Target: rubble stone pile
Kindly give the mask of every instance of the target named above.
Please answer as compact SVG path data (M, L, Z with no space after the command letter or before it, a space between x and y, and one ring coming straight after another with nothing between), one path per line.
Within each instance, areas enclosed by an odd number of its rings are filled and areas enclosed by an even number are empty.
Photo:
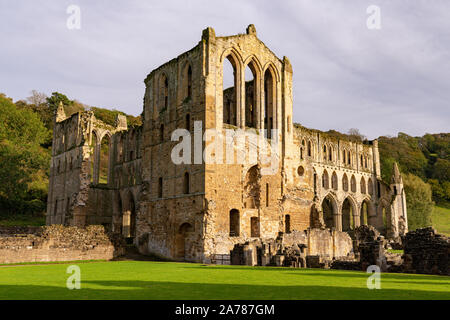
M404 236L403 241L404 248L403 265L404 272L408 272L424 274L433 274L450 275L449 255L450 251L450 238L443 235L437 234L433 228L429 227L409 232Z

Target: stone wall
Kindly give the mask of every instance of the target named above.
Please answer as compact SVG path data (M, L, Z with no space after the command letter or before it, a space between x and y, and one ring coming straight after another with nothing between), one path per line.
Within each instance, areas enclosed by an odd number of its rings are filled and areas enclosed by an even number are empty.
M230 254L231 264L252 265L268 265L306 267L313 267L327 261L338 258L340 259L353 258L353 247L352 240L347 233L326 229L309 229L302 232L294 231L290 233L284 234L280 232L276 239L269 239L265 240L257 239L241 244L236 244ZM306 264L309 261L311 265Z
M125 249L123 239L117 235L110 235L106 233L103 226L89 226L84 228L76 227L66 227L59 225L48 226L35 228L5 227L0 228L0 263L46 262L51 261L96 260L109 260L123 254Z
M437 234L433 228L429 227L409 232L403 239L404 250L403 265L404 272L409 272L425 274L433 274L450 275L450 266L449 262L450 246L450 238L443 235Z

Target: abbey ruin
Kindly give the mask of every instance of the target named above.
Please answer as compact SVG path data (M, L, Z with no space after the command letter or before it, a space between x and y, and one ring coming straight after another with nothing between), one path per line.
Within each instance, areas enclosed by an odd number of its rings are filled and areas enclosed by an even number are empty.
M56 110L46 224L60 224L73 226L100 225L129 239L144 253L150 253L172 259L209 263L219 256L228 255L235 245L258 239L276 239L279 233L303 232L309 253L321 252L323 245L316 242L327 237L328 245L337 257L350 252L352 230L361 225L371 225L388 238L397 238L407 232L407 213L402 178L396 165L390 185L382 181L377 140L360 142L342 138L293 124L292 67L287 57L279 58L258 39L255 27L251 24L243 34L218 38L212 28L203 29L202 38L195 47L155 69L146 77L142 127L128 127L125 116L118 116L115 127L97 120L92 112L86 111L67 116L62 106ZM215 163L199 161L177 164L172 161L171 152L179 142L171 134L182 127L187 134L194 133L196 123L201 123L203 132L208 129L254 132L268 141L280 141L271 152L278 154L276 173L263 174L264 165L259 157L240 163L229 161ZM223 63L230 63L234 71L234 85L230 88L223 88ZM249 160L253 154L247 142L240 150ZM207 148L211 141L200 139L201 149ZM253 80L247 81L245 72L250 72Z

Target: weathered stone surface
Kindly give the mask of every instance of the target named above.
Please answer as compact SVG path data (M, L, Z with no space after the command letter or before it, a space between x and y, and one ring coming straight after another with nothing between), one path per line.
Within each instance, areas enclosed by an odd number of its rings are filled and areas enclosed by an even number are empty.
M443 235L437 234L433 228L429 227L429 228L418 229L407 233L403 239L404 249L404 261L403 268L405 272L421 273L426 274L433 274L450 275L450 263L449 259L450 251L450 238Z
M34 228L29 228L26 233L14 233L18 230L23 231L24 228L0 228L0 263L42 262L49 261L93 260L110 260L125 253L125 243L123 238L119 235L106 233L103 226L99 226L91 225L84 228L76 227L66 227L57 225Z
M317 240L307 243L306 254L335 257L344 256L350 249L346 233L360 225L372 224L387 237L395 238L407 232L407 216L402 179L396 166L390 185L381 180L380 163L377 140L361 142L335 136L293 124L292 65L287 57L279 58L257 37L256 26L250 25L244 34L217 37L213 28L205 29L196 46L150 72L144 81L145 85L142 126L129 129L124 118L119 116L113 126L101 122L89 111L66 116L62 107L57 109L55 119L46 224L78 225L101 224L106 228L133 240L140 251L178 260L209 262L223 261L236 244L276 238L279 232L285 232L286 247L295 244L294 231L304 238L309 227L308 236ZM269 166L256 156L254 143L248 140L240 144L236 143L242 132L266 142L279 141L269 148L271 154L277 154L271 165L275 169L269 174L262 174ZM191 139L188 143L193 149L187 160L181 163L174 163L171 154L180 141L171 137L176 129L184 129ZM232 145L226 141L201 139L207 128L220 133L231 132ZM224 64L229 62L234 70L234 85L230 88L224 87ZM218 161L202 162L203 151L215 147L214 155ZM246 81L245 69L253 73L253 80ZM237 154L242 155L244 161L237 161ZM105 154L106 145L109 140L109 153Z

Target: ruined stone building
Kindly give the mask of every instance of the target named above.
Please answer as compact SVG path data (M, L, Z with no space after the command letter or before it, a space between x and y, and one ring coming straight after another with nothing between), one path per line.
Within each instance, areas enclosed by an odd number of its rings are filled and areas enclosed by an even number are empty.
M395 238L407 231L407 214L402 178L396 165L391 183L387 184L381 180L380 163L377 140L359 143L293 124L292 67L287 57L279 58L257 37L255 26L250 25L244 34L218 38L212 28L205 29L199 42L195 47L155 69L146 77L142 126L129 128L125 117L118 116L115 127L105 124L88 111L66 116L62 107L58 108L55 120L46 224L84 225L100 224L133 240L141 252L181 260L208 262L217 254L228 254L235 244L258 238L275 238L279 232L303 231L309 228L326 228L346 232L362 224L372 225L388 237ZM278 153L276 173L263 175L260 159L242 163L206 163L192 156L192 163L174 164L170 154L179 141L172 141L173 130L181 128L193 134L197 123L201 123L201 129L232 130L270 129L263 135L266 140L279 139L274 151ZM224 88L224 64L230 64L233 71L231 88ZM205 148L209 143L200 139L200 147ZM241 150L249 157L248 144ZM198 140L192 139L191 145L198 144Z

